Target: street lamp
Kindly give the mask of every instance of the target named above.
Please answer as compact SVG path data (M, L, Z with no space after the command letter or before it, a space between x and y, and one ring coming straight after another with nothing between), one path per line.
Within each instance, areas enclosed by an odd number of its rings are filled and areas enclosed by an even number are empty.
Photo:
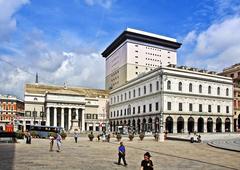
M160 64L160 118L159 123L160 127L159 140L161 142L165 141L164 140L163 125L163 107L164 103L163 98L163 74L162 65L162 61Z

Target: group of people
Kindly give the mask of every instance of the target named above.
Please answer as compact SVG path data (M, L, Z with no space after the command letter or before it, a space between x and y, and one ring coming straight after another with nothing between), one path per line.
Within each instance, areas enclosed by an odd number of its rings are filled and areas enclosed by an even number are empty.
M60 134L58 132L55 138L53 135L50 135L49 140L50 138L50 147L49 151L53 151L54 139L56 141L57 147L57 152L60 152L61 150L62 138Z
M141 170L153 170L153 164L152 160L150 160L151 155L149 154L151 153L147 152L144 154L144 158L141 162ZM126 153L125 145L124 147L123 142L120 142L120 146L118 148L118 165L122 164L121 163L121 159L123 160L124 166L128 166L127 165L125 157Z

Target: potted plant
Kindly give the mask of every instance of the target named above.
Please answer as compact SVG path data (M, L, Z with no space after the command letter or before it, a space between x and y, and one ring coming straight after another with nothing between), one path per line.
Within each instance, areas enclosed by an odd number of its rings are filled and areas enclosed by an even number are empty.
M145 136L144 133L140 133L139 136L140 140L142 141L143 140Z
M33 138L36 138L38 134L37 133L36 131L31 131L30 133Z
M132 141L134 137L134 134L129 134L129 136L128 136L130 141Z
M60 134L63 140L67 137L67 134L65 132L61 132Z
M55 138L57 137L57 134L54 132L49 132L48 135L49 138L51 136Z
M91 134L88 134L88 137L90 141L93 141L94 136L93 133L89 133Z
M24 133L23 132L18 130L16 133L16 138L19 139L24 139Z
M121 134L118 133L116 136L117 140L120 141L122 137Z

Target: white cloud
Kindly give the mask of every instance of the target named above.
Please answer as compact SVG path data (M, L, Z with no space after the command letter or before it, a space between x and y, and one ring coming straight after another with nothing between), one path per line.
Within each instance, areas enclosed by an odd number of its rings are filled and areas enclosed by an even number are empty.
M30 2L28 1L30 0L0 0L0 41L4 41L9 39L9 34L16 29L16 19L14 16L15 13L24 5Z
M219 23L212 24L209 28L197 34L193 31L187 34L183 42L182 49L185 60L184 64L191 66L193 66L220 71L224 68L236 63L240 62L240 19L239 15L234 17L225 19L225 20Z
M85 43L76 36L67 33L61 34L54 40L50 41L46 41L44 37L44 33L35 30L34 33L26 34L25 39L23 41L23 45L18 49L22 55L20 57L17 52L10 55L0 55L0 59L4 59L5 63L0 60L0 67L5 71L0 73L0 93L6 94L7 93L15 94L19 96L23 97L25 83L34 83L36 71L39 75L39 83L63 85L65 81L70 86L80 86L96 88L104 88L104 81L105 69L104 58L99 55L101 53L94 47L94 43ZM11 45L8 49L12 49Z
M112 5L114 0L84 0L86 4L90 6L99 5L103 7L108 9L111 8Z

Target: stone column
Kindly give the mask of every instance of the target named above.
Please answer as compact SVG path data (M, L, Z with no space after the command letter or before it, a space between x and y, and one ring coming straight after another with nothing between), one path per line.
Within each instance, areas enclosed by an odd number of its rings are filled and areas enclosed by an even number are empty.
M76 120L78 120L79 114L79 112L77 108L76 111L76 118L75 116Z
M213 132L216 132L216 123L217 122L213 121Z
M48 106L46 109L46 126L50 126L50 108Z
M56 125L57 127L57 109L58 108L54 107L54 123L53 121L55 127Z
M194 131L198 132L198 122L194 122Z
M188 121L184 121L184 133L188 133Z
M204 133L207 133L207 122L204 122Z
M177 122L175 121L173 121L173 133L177 133Z
M81 126L82 124L81 130L84 131L85 131L85 116L84 115L85 111L86 110L82 109L82 116L81 120L82 118L81 122L82 120Z
M61 111L61 127L64 128L64 108L62 108Z
M152 133L155 133L155 118L152 118Z
M222 122L222 132L225 132L225 122Z
M68 108L68 130L70 130L71 124L71 108Z

